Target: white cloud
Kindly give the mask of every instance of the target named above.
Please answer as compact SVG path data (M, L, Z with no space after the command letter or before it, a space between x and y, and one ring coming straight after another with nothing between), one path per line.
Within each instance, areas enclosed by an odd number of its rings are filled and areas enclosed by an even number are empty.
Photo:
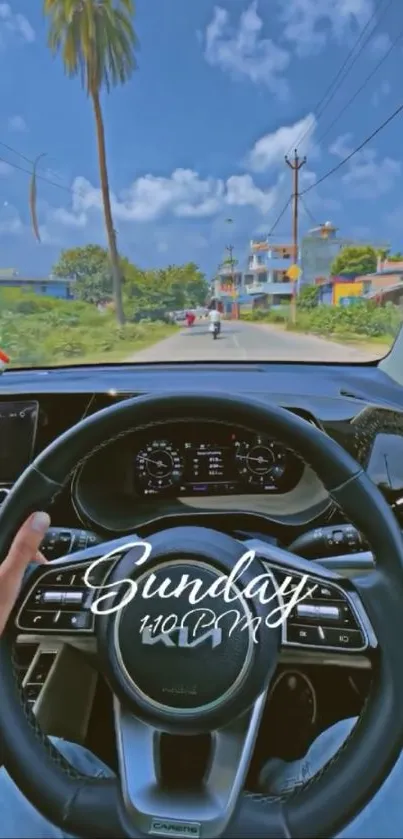
M352 133L345 133L347 134L340 135L329 148L329 152L339 158L342 159L347 156L353 151L354 147L352 144Z
M278 191L277 184L268 190L263 190L256 186L251 176L247 174L243 175L230 177L227 182L226 204L233 206L243 207L247 206L252 207L264 214L268 213L273 207L278 199Z
M264 172L275 166L284 166L284 157L294 145L298 145L299 154L303 155L309 152L311 157L318 155L318 150L314 144L313 137L316 127L316 119L313 114L309 114L304 118L292 125L279 127L276 131L265 135L257 141L248 156L247 161L250 168L257 172ZM303 138L302 143L298 142Z
M320 0L291 0L287 3L282 0L277 0L281 10L281 19L284 25L283 35L290 42L294 44L297 54L305 55L317 52L323 49L331 38L340 43L344 42L361 29L369 19L374 10L373 0Z
M342 176L342 183L348 187L348 195L364 199L374 199L388 193L395 187L402 170L402 163L387 156L379 160L376 150L366 148L350 161L348 172Z
M341 175L342 184L348 188L345 194L349 197L368 199L378 197L386 194L394 188L402 170L402 163L387 156L380 159L376 149L366 147L352 157L347 164L347 171ZM328 151L343 160L353 151L352 135L348 133L339 137L330 147Z
M17 132L24 132L28 129L24 118L20 115L13 115L8 120L8 126L9 130Z
M270 38L262 37L263 22L257 11L257 2L252 2L250 6L241 14L237 30L230 25L228 11L220 7L215 8L213 18L206 30L206 40L205 57L210 65L219 67L237 79L246 78L255 83L263 84L275 95L279 98L285 98L288 94L288 85L282 76L289 64L290 56L288 52L274 43Z
M32 26L26 17L22 14L17 12L13 12L9 3L0 3L0 44L4 45L8 40L10 35L15 37L19 40L26 43L31 43L35 41L35 32Z
M390 83L386 80L384 80L377 90L373 92L372 100L371 100L374 107L378 107L382 100L386 98L391 92L391 87Z
M116 223L133 222L149 222L168 215L183 219L206 218L216 215L227 207L251 207L262 213L269 212L277 196L277 185L267 190L259 188L249 174L233 175L226 180L209 177L203 179L195 170L177 169L169 177L157 176L149 174L139 178L118 195L111 193L112 212ZM82 228L86 226L90 214L102 212L102 198L100 190L83 177L78 177L74 180L72 205L70 209L58 208L51 211L51 221L60 227Z

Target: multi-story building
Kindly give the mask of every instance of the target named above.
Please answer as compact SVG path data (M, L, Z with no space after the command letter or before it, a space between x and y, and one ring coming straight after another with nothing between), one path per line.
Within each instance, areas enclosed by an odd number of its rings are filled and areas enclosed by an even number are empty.
M310 230L307 235L302 238L301 243L301 268L300 287L313 285L317 282L319 278L324 280L329 278L331 273L331 265L338 254L343 247L354 244L351 240L343 239L336 236L337 230L330 221L326 223Z
M288 276L287 271L297 259L293 245L287 243L275 244L266 240L251 240L247 271L244 275L244 284L246 295L266 295L268 303L272 305L281 304L289 301L293 291L293 284Z
M361 246L365 244L371 244L336 236L338 230L330 221L311 230L301 239L301 275L299 283L300 287L323 283L330 281L332 263L342 249L348 246ZM380 249L385 247L384 243L374 246Z

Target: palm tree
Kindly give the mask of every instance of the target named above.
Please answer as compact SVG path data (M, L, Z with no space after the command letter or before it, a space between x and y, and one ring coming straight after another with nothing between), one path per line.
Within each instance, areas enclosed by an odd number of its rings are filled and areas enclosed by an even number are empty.
M107 234L113 282L116 315L119 325L125 323L122 298L122 271L118 252L110 198L104 125L100 97L103 88L109 93L111 88L127 81L137 66L134 53L137 41L133 27L134 5L133 0L44 0L44 12L50 19L48 44L53 54L61 54L66 74L71 77L80 76L82 84L92 101L95 118L99 165L105 224Z

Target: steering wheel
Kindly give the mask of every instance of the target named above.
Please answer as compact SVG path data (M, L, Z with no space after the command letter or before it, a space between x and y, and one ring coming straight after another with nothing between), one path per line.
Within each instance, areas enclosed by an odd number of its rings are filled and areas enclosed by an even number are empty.
M368 539L376 560L376 570L365 578L348 581L318 565L267 544L235 579L231 572L244 557L247 546L234 538L200 527L172 528L150 536L151 553L146 562L138 544L122 548L89 572L89 556L83 552L37 568L26 578L15 610L0 641L0 729L8 772L28 800L48 819L69 833L87 837L134 837L148 835L182 837L285 837L332 836L350 822L374 795L398 758L403 742L403 674L402 659L403 615L403 544L398 524L379 491L349 454L323 432L286 410L251 398L188 392L131 398L82 420L47 447L17 481L0 511L0 556L4 557L19 525L33 510L46 508L77 468L100 448L144 426L189 418L235 424L255 433L268 433L293 450L316 472L335 502ZM291 646L295 652L334 649L346 657L355 651L370 656L376 676L358 723L336 757L308 783L282 799L242 792L267 695L281 650ZM90 778L77 773L41 732L17 685L13 654L17 634L69 637L78 635L97 643L99 667L112 688L119 761L119 779ZM160 751L162 732L186 735L211 732L211 754L202 785L196 788L167 789L161 776ZM339 611L349 628L349 648L339 651L340 632L315 626L313 609L323 608L315 592L281 623L267 620L270 599L258 595L270 580L283 607L288 593L282 582L288 578L315 586ZM197 580L205 588L199 610L217 617L215 624L192 624L190 582ZM227 620L234 602L245 626L229 632ZM102 592L109 614L95 614L94 597ZM46 611L45 594L50 591L59 603L56 614ZM301 615L311 615L311 630L301 634ZM167 598L166 579L176 592L174 600ZM75 622L69 611L69 590L75 604ZM179 630L168 619L174 611L180 620ZM67 586L73 570L80 588ZM66 584L63 592L55 584L61 574Z

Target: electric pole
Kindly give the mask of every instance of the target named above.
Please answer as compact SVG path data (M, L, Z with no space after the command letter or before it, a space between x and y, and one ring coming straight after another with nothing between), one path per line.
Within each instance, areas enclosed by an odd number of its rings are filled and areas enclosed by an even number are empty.
M285 161L293 173L293 190L292 197L293 201L292 220L292 234L294 258L294 263L298 262L298 213L299 191L299 175L300 169L304 166L307 161L307 157L299 158L296 148L294 154L294 158L291 160L285 155ZM294 280L293 289L291 299L290 313L292 323L296 323L296 292L297 280Z

